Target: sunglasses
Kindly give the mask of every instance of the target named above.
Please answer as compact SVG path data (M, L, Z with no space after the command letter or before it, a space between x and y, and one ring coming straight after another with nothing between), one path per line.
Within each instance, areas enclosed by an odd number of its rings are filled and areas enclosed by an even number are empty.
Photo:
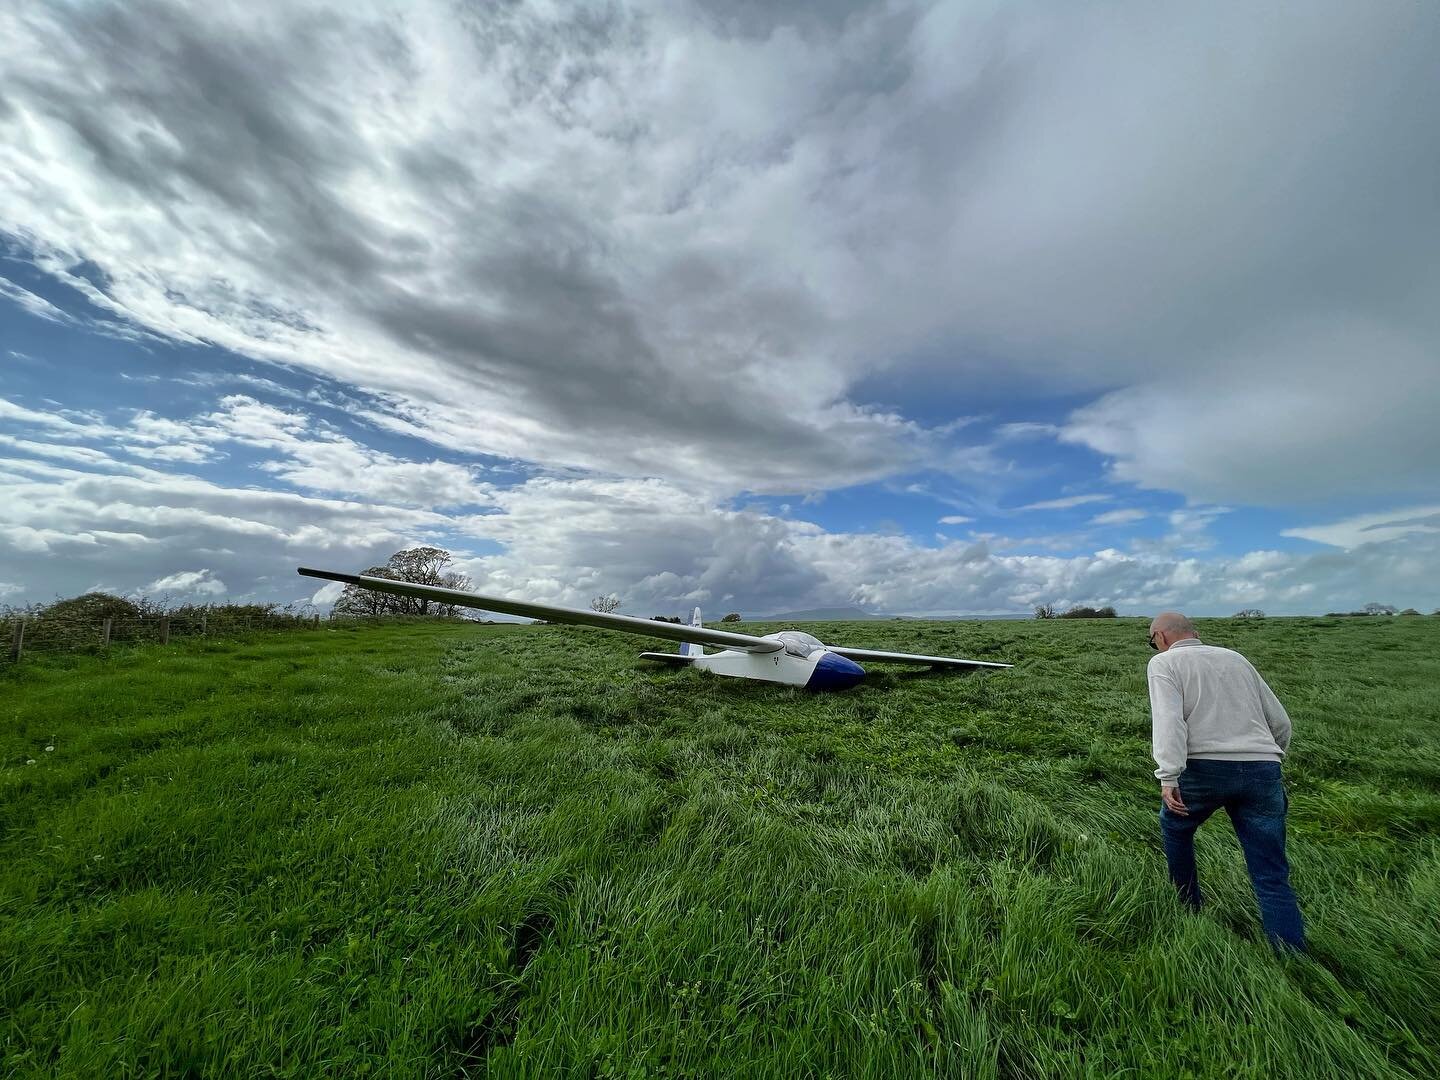
M1158 646L1155 639L1159 631L1155 631L1150 634L1147 639L1149 646L1152 650L1158 651Z

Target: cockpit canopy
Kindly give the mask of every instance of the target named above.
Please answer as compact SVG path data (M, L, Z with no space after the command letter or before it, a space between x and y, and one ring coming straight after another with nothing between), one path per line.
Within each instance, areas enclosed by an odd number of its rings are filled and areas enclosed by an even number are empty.
M777 633L774 637L784 643L784 651L791 655L807 659L815 650L824 648L823 643L813 636L805 632L791 630Z

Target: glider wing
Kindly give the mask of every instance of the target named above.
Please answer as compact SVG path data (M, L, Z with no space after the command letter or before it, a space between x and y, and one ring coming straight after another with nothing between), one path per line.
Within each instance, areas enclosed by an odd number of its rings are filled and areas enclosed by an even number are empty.
M865 662L883 662L925 664L935 667L970 668L993 668L998 669L1009 668L1013 666L1009 664L965 659L863 649L857 649L826 645L826 649L848 659Z
M664 622L631 616L506 599L474 593L383 578L333 572L301 567L298 571L301 575L341 582L370 590L549 621L589 625L611 630L684 642L700 643L718 648L763 653L778 652L784 647L781 642L733 632Z

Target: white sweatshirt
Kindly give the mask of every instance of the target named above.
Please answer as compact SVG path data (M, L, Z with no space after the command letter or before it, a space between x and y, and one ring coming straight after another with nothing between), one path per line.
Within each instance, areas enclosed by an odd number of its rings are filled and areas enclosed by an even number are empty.
M1237 652L1189 638L1174 642L1168 650L1149 659L1148 682L1151 702L1153 755L1159 767L1154 774L1164 785L1174 784L1190 758L1281 761L1291 741L1291 722L1283 706L1249 661Z

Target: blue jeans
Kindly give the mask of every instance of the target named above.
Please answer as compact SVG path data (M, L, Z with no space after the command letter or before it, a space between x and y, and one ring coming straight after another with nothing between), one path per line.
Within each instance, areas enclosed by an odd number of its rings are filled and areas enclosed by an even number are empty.
M1223 807L1228 814L1240 844L1260 910L1264 930L1272 946L1305 951L1304 924L1289 879L1289 868L1285 852L1285 816L1288 805L1279 762L1191 759L1179 778L1180 796L1189 813L1181 817L1162 804L1160 816L1161 830L1170 876L1184 902L1197 911L1202 903L1194 852L1194 833L1215 811Z

